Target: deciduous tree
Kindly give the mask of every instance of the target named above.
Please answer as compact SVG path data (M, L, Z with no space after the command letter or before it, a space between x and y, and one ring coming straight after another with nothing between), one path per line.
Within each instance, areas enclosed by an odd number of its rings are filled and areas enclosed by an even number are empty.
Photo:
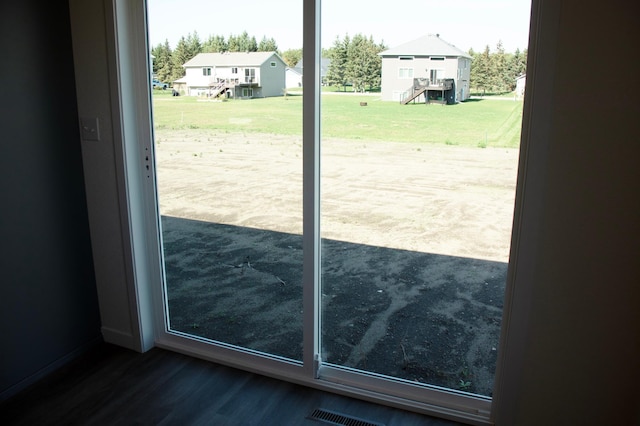
M290 49L283 52L282 55L283 60L286 62L289 67L295 67L295 66L302 58L303 54L303 50L301 49Z

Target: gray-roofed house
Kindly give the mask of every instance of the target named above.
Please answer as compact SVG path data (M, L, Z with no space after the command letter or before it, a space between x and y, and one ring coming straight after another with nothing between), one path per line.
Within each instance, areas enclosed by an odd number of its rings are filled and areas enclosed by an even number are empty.
M303 74L301 68L291 67L286 67L286 88L297 88L302 87L302 82Z
M411 101L420 102L431 102L454 103L470 99L470 78L471 56L453 45L440 38L438 34L431 34L379 53L382 59L381 96L382 100L406 103Z
M302 58L294 67L288 70L287 83L287 87L302 87L302 81L304 65ZM331 59L327 58L321 58L320 68L321 84L324 85L326 84L326 77L331 63Z
M174 83L174 89L178 85L178 90L183 94L194 96L203 96L216 97L221 96L237 98L255 98L279 96L284 95L286 64L276 52L227 52L223 53L200 53L183 65L186 75Z

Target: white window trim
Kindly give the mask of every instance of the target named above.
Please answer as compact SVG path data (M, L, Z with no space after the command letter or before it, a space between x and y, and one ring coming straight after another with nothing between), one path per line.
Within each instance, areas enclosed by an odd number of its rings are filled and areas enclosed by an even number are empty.
M414 68L412 67L399 67L398 70L398 79L406 80L412 80L414 75ZM410 76L406 76L402 74L409 74L410 74ZM405 72L403 73L403 69Z
M221 344L213 356L206 342L168 333L163 309L166 296L158 284L163 276L159 239L160 227L155 187L153 152L148 65L145 0L106 0L109 41L109 61L113 119L114 144L122 148L122 155L116 156L117 168L124 183L124 198L121 204L123 225L129 246L124 250L133 273L129 283L131 317L137 324L142 351L155 345L242 368L259 369L263 374L424 413L480 424L514 424L515 405L525 360L523 354L530 315L529 308L534 285L533 269L537 253L539 226L536 218L543 207L540 201L544 197L552 112L551 98L555 76L542 70L552 69L555 52L550 41L557 37L560 6L551 0L533 0L527 82L512 244L495 389L493 401L447 390L428 389L426 400L420 400L411 388L402 388L393 395L394 382L376 380L370 376L327 366L316 368L317 338L305 333L303 364L281 360L276 357L259 355L247 350L235 351ZM313 314L319 288L319 232L317 219L319 204L319 167L320 53L319 32L320 0L304 0L305 62L316 65L305 70L304 86L308 88L304 96L303 165L304 262L303 281L313 283L303 288L304 328L312 327L318 336L318 319ZM544 49L538 49L538 43L544 35Z

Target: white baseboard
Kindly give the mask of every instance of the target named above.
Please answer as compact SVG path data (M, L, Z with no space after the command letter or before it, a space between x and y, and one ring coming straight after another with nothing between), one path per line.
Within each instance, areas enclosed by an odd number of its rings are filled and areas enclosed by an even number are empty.
M140 343L137 338L129 333L124 333L124 332L107 327L102 326L101 330L105 342L130 349L136 351L140 352Z

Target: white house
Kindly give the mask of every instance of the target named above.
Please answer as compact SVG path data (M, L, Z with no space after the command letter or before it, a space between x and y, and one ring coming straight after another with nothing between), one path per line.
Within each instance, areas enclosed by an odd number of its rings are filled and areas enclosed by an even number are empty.
M526 74L522 74L516 78L516 84L515 93L516 99L521 100L524 98L525 89L526 81Z
M470 99L470 80L471 56L453 45L440 38L438 34L431 34L379 53L382 59L381 93L382 100L407 102L413 100L417 102L434 101L453 103Z
M302 87L302 83L303 73L301 68L293 67L286 67L286 88L297 88Z
M185 69L185 76L174 82L174 89L185 95L198 96L246 98L281 96L285 87L285 74L286 64L276 52L226 52L224 53L200 53L183 65Z

